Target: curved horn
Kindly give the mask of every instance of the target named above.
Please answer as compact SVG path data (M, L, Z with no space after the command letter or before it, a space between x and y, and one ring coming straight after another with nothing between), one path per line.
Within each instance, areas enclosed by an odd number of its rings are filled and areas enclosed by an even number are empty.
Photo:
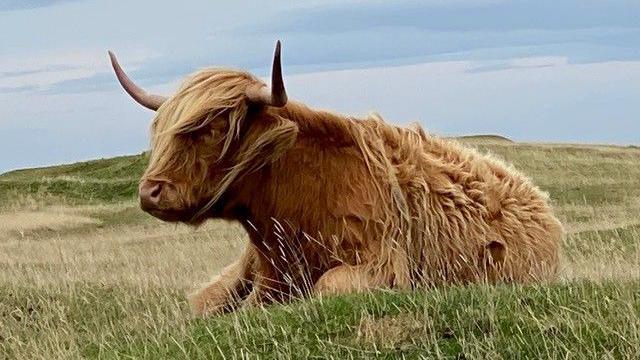
M246 95L249 101L258 104L277 107L282 107L286 104L288 100L283 80L281 62L281 42L278 40L276 44L273 61L271 76L271 88L261 85L247 89Z
M137 102L141 105L149 109L156 111L167 99L167 97L147 93L145 90L137 86L126 74L118 62L114 53L110 51L108 51L112 66L119 82L126 92Z

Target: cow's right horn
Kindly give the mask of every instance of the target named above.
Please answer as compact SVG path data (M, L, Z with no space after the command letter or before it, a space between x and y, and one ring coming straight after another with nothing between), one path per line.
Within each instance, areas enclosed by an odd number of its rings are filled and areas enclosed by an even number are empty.
M126 74L118 62L114 53L110 51L108 51L112 66L119 82L127 93L137 102L141 105L149 109L156 111L167 99L167 97L147 93L146 91L135 84Z

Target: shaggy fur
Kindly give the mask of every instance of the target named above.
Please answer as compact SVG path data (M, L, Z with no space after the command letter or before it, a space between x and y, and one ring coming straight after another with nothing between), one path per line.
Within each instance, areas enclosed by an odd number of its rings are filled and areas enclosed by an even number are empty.
M162 197L162 211L178 214L178 220L197 224L210 217L241 221L252 240L239 260L191 298L195 312L204 315L234 309L238 304L285 300L294 295L358 291L378 287L406 289L418 286L485 281L545 281L553 278L556 273L563 230L548 204L548 198L524 176L502 162L456 143L429 135L417 126L410 129L388 125L376 114L360 120L312 109L291 101L283 109L250 105L244 97L245 90L260 81L245 72L212 69L201 71L186 81L177 93L160 107L154 121L151 160L143 178L166 182Z

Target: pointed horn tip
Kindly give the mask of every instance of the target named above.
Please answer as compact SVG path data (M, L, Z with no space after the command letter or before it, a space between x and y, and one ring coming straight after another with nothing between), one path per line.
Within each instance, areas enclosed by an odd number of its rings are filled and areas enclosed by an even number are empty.
M118 65L118 61L114 52L110 50L107 51L111 63L113 67L116 67Z
M280 56L281 50L281 41L279 40L277 40L276 45L275 52L276 56Z

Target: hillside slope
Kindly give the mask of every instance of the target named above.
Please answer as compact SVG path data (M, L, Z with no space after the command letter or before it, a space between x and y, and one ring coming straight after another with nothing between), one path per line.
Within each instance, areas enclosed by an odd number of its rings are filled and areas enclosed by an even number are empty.
M47 194L53 204L58 198L64 198L66 202L71 202L77 204L121 201L134 199L137 194L137 184L142 173L147 164L147 157L144 154L103 159L64 165L13 171L0 175L0 205L3 201L9 201L12 196L23 196L27 194Z

